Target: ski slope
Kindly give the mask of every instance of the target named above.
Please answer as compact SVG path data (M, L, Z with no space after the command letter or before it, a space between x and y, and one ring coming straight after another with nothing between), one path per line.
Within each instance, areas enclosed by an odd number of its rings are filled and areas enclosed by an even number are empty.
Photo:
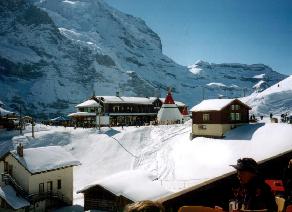
M258 93L256 92L252 94L249 96L242 98L242 101L246 102L248 105L252 107L252 112L258 115L266 115L272 113L277 115L281 115L283 113L291 113L292 109L292 76L290 76L285 79L279 82L263 91Z

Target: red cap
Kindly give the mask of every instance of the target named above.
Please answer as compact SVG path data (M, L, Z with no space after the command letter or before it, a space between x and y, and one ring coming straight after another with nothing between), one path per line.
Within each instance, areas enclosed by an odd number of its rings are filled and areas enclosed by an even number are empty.
M175 104L175 103L172 97L171 91L168 91L168 93L165 99L164 104Z

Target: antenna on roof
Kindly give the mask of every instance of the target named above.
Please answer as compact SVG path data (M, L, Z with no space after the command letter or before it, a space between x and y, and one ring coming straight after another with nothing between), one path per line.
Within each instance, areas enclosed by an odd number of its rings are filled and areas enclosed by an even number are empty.
M95 88L94 83L93 81L91 87L92 93L92 97L95 97L95 91L94 86Z
M160 86L156 89L155 90L154 96L158 98L160 98Z

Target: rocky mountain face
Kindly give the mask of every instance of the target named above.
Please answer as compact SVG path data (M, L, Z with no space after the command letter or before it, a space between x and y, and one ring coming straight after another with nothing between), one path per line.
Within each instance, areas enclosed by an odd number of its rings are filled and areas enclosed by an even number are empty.
M215 98L219 96L238 97L253 92L253 86L262 80L266 86L271 85L285 78L285 76L276 72L264 65L222 64L212 64L201 61L189 67L180 66L162 53L162 46L159 36L148 27L143 20L123 13L112 8L101 0L8 0L0 2L0 99L12 110L17 110L21 106L25 113L38 117L53 117L60 114L65 114L74 110L75 105L91 96L94 91L96 95L114 95L118 89L122 95L141 96L154 96L160 93L163 97L168 87L172 87L175 99L186 102L190 107L204 98Z

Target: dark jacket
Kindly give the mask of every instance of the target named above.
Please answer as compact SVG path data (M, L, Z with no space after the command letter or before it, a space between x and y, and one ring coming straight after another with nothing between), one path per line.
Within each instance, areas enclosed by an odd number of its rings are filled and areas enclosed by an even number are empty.
M254 210L267 209L270 211L277 211L277 205L275 201L275 197L271 190L270 186L269 185L265 183L263 179L259 177L256 177L252 180L246 185L242 185L240 194L238 202L242 204L239 205L243 206L243 209L250 210Z
M285 190L285 194L286 198L291 197L292 197L292 168L288 168L284 170L283 182Z

